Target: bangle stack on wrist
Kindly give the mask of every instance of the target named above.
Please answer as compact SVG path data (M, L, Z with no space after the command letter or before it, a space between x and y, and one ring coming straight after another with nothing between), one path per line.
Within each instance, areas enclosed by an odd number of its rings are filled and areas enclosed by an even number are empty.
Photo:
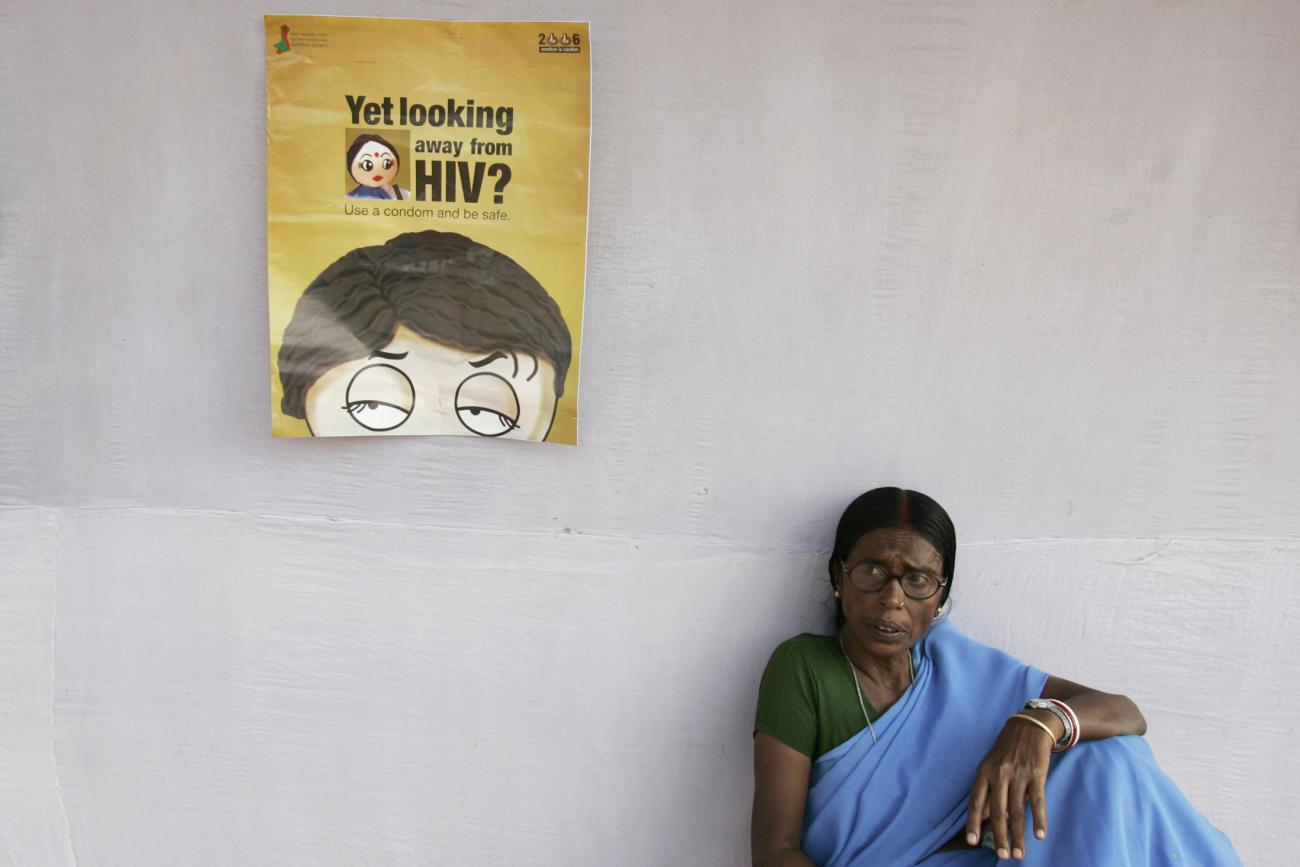
M1070 719L1069 734L1069 742L1060 751L1064 751L1074 747L1079 741L1081 733L1081 727L1079 719L1071 707L1064 702L1053 699L1050 701L1053 709L1063 713Z
M1061 739L1055 742L1052 748L1052 752L1064 752L1077 744L1080 736L1080 726L1078 718L1074 711L1065 703L1054 699L1032 699L1025 704L1025 709L1047 710L1057 717L1062 723L1064 730L1064 734Z

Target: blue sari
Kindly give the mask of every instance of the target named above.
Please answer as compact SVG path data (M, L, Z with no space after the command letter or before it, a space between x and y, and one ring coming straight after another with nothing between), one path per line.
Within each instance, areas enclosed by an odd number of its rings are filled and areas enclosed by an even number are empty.
M821 867L973 867L998 863L993 852L984 848L932 854L965 828L967 799L978 768L1010 714L1019 711L1027 699L1040 695L1048 675L966 637L947 622L935 626L913 649L915 682L873 726L880 742L874 744L867 729L818 758L812 767L801 849ZM1026 839L1025 867L1164 865L1210 867L1241 864L1227 838L1205 820L1161 770L1142 737L1119 737L1087 742L1053 759L1046 790L1049 830L1046 840Z

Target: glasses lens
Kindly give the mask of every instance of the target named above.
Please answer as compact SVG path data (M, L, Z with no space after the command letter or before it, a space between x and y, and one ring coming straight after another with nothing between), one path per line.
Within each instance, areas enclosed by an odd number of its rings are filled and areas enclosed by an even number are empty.
M869 593L875 592L881 589L890 579L889 573L877 565L873 564L863 564L853 568L849 574L851 581L858 590Z
M926 599L933 595L939 588L939 581L935 576L928 573L912 572L902 577L901 582L905 594L914 599L921 600Z

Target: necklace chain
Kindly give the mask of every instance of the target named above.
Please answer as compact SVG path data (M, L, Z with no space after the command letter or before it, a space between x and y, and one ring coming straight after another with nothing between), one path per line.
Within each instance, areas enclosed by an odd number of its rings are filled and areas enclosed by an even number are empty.
M868 730L874 744L879 742L866 707L858 675L859 670L847 653L841 636L838 640L841 651L850 667L850 673L853 680L859 705L867 725ZM915 679L915 669L909 649L908 655L910 679L909 686Z

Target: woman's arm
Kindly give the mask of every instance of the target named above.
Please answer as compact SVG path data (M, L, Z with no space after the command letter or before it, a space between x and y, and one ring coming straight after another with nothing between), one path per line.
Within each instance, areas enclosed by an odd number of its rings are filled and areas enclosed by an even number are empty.
M802 828L812 762L808 757L761 730L754 736L755 788L751 827L751 846L753 867L813 867L812 863L801 851Z
M1082 740L1092 740L1121 735L1144 735L1147 729L1146 721L1135 703L1125 696L1100 692L1059 677L1050 676L1041 694L1042 698L1059 700L1069 705L1079 718ZM1063 733L1063 727L1055 715L1047 711L1032 711L1033 715L1047 722L1049 717L1053 718L1053 731Z
M1048 831L1045 797L1045 786L1052 745L1064 736L1064 725L1056 715L1046 710L1026 710L1019 712L1040 721L1050 732L1028 720L1009 718L994 745L978 770L968 806L967 843L978 846L982 819L990 819L998 858L1023 858L1025 849L1025 803L1031 806L1035 838L1043 839ZM1146 732L1146 722L1135 703L1125 696L1103 693L1061 678L1049 676L1040 697L1062 701L1069 705L1079 719L1081 740L1091 740L1120 735L1140 735Z

